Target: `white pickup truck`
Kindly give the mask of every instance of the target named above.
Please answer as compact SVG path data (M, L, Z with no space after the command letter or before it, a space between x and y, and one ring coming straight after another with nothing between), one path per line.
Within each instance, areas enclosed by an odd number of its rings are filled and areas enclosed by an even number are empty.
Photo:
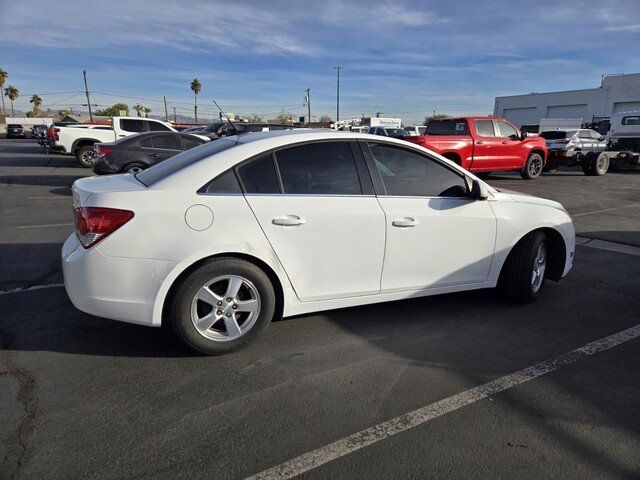
M124 137L150 131L176 131L172 126L159 120L139 117L112 117L112 126L104 125L85 125L53 126L49 143L52 150L65 154L70 154L75 156L79 163L87 167L91 167L91 159L93 155L93 146L98 143L112 142Z

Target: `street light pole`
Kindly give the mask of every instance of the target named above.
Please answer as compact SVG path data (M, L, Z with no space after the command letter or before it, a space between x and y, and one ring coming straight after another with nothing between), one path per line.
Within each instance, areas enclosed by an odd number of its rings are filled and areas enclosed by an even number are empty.
M339 108L340 86L340 70L344 68L341 66L333 66L332 68L336 69L337 75L337 84L336 105L336 122L339 121Z

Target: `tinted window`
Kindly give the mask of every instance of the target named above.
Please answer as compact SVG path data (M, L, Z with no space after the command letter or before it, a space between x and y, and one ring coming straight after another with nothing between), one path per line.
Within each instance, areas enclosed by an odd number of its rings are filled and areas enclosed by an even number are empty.
M383 180L388 195L402 196L457 197L463 197L467 195L467 186L463 177L444 166L428 158L413 152L399 148L376 144L370 144L371 150Z
M627 116L622 118L622 125L640 125L640 116Z
M139 143L140 147L145 148L153 148L153 145L150 138L146 137L148 138L141 139Z
M153 147L157 149L176 150L181 150L178 140L174 134L159 135L153 136L151 139Z
M475 120L474 123L476 131L479 136L494 137L494 131L493 122L489 120Z
M206 191L207 193L226 194L237 194L242 193L234 171L230 169L218 176L207 186Z
M183 147L186 150L193 148L200 145L205 142L199 138L188 135L181 135L181 136Z
M231 148L235 146L237 142L221 140L204 144L199 147L180 153L141 172L136 174L136 178L146 186L150 186L180 170L201 160Z
M426 130L426 134L431 135L468 135L469 133L466 120L442 120L440 121L430 121L427 126Z
M499 121L497 123L500 137L509 137L513 135L517 136L517 132L515 128L505 122Z
M171 129L167 126L161 123L157 122L147 122L148 124L148 129L151 131L171 131Z
M122 119L120 125L123 130L129 132L142 132L146 131L145 126L146 122L142 120L128 119Z
M285 194L309 194L356 195L362 192L355 162L348 142L322 142L292 147L276 152L276 156Z
M280 193L280 189L274 164L272 155L268 154L251 161L239 167L238 172L246 193L256 193L263 194Z
M547 131L539 133L539 136L546 139L547 140L555 140L568 138L568 136L572 136L575 132L557 131Z

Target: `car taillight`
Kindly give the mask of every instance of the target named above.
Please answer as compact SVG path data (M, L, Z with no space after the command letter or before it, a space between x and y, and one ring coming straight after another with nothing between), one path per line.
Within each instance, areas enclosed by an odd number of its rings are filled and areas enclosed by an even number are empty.
M59 134L60 130L59 128L54 128L53 131L53 137L54 141L59 141L59 137L58 132Z
M108 147L103 146L99 144L95 145L94 150L97 156L99 157L103 157L108 155L111 153L112 149Z
M134 217L134 212L126 210L98 207L80 207L75 210L76 232L78 238L84 248L89 248L115 231Z

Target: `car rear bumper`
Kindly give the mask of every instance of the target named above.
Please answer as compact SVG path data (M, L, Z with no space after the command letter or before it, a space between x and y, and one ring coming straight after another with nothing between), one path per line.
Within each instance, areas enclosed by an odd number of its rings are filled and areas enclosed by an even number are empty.
M83 248L74 233L65 242L62 249L62 261L65 289L74 306L80 310L93 315L131 323L153 326L152 317L155 300L162 283L170 271L176 266L177 262L157 260L106 256L99 250L98 245L88 249Z

